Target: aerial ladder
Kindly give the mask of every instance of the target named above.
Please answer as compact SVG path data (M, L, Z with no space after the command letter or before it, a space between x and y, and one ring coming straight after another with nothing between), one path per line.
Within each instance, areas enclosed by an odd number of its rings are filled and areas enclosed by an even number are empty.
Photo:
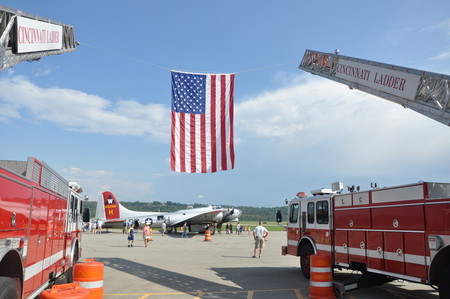
M356 89L382 98L401 105L435 120L450 127L450 114L449 101L450 97L449 84L450 76L448 75L430 72L362 59L340 55L338 50L333 53L328 53L310 50L307 49L298 68L308 72L349 86L350 89Z
M67 53L75 51L76 44L74 37L73 26L4 6L0 6L0 73L5 69L12 67L23 61L36 61L45 56Z

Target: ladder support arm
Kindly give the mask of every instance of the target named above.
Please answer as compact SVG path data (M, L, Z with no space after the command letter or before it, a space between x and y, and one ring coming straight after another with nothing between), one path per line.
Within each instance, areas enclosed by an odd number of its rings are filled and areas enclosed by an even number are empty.
M356 58L341 55L310 50L306 50L301 62L299 68L313 74L347 85L351 88L365 92L401 105L406 108L409 108L446 125L450 127L450 114L449 103L450 93L449 89L450 83L450 76L442 74L435 73Z

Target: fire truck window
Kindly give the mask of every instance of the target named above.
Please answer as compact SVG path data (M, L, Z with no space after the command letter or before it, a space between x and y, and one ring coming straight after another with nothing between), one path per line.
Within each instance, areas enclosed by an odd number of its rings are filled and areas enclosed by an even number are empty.
M307 207L308 213L307 219L308 217L308 222L309 224L313 224L314 222L314 202L309 202Z
M70 204L69 202L70 211L73 211L75 208L75 200L73 195L71 195L70 198Z
M317 201L316 212L317 224L328 224L328 220L329 218L328 213L329 215L328 208L328 201L319 201L318 203Z
M296 202L295 204L292 204L290 208L289 221L291 223L297 223L298 219L298 214L299 206Z

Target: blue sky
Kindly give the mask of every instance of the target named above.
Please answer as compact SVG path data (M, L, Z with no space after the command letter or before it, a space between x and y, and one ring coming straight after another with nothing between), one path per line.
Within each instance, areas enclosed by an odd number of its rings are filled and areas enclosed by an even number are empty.
M0 4L75 26L75 39L81 43L73 53L46 57L37 62L24 62L0 73L0 121L2 141L1 160L25 160L29 155L43 160L68 180L77 181L93 201L105 190L111 190L120 201L172 201L190 204L197 203L270 207L284 205L284 198L293 198L297 192L330 187L335 180L369 190L371 181L381 186L391 186L421 181L450 182L448 155L450 151L450 128L398 105L299 70L298 65L306 49L331 52L339 48L340 54L450 75L450 4L448 0L427 1L423 0L377 1L338 1L212 1L125 1L107 0L85 1L8 1ZM235 73L235 169L211 174L188 174L171 172L169 163L170 143L170 69L196 72Z

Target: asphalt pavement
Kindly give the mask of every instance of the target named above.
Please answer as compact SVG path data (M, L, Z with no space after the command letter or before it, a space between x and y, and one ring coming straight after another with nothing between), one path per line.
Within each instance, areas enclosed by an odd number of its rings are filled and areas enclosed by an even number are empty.
M141 232L137 232L133 247L127 247L126 235L121 231L112 230L99 234L83 234L81 263L90 258L104 264L104 299L143 299L149 297L156 299L177 299L192 298L223 299L227 298L260 299L270 298L289 299L310 298L309 281L302 276L298 257L281 255L281 246L286 244L286 232L270 232L261 258L252 258L254 244L252 235L245 232L241 235L223 233L212 235L210 241L206 241L203 234L189 233L187 238L181 238L181 232L163 235L157 230L153 231L153 239L145 248ZM406 282L396 281L382 286L350 291L343 297L353 299L410 299L421 299L438 298L437 292L429 286ZM335 271L334 279L343 282L358 274L348 271Z

